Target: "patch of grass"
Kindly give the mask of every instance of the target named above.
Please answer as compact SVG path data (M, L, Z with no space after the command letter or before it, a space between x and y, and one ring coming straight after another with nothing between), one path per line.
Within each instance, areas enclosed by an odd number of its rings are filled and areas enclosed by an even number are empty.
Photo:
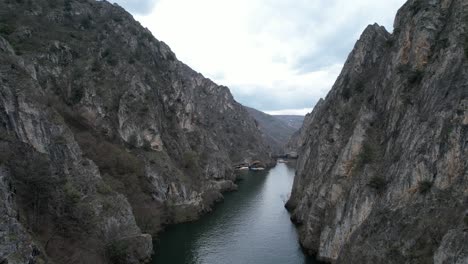
M433 185L433 182L429 180L423 180L418 182L418 191L420 194L424 194L430 191Z

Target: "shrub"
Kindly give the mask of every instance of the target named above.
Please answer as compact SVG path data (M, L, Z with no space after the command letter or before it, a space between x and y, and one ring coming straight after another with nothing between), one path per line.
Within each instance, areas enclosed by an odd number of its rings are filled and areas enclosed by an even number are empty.
M13 176L13 185L17 192L18 201L29 214L30 217L28 223L34 229L39 228L40 217L48 211L49 202L51 202L56 189L61 185L60 179L51 174L49 170L49 162L45 155L37 153L17 153L12 156L9 163Z
M140 176L144 175L144 163L131 153L127 152L124 148L116 144L111 143L105 140L99 140L89 133L84 132L77 134L77 140L81 147L85 152L87 156L97 164L101 171L101 173L107 173L115 176L133 174Z
M355 86L355 91L359 92L357 93L362 93L364 91L365 87L365 85L363 81L361 80L357 81L357 82Z
M110 263L117 264L123 264L127 263L126 252L127 250L127 246L122 242L116 241L112 241L106 248L106 252L107 256L110 261Z
M12 133L8 133L7 131L1 130L0 131L0 140L12 142L10 141L14 141L16 138L14 134Z
M417 84L421 82L424 76L424 72L420 70L413 70L412 72L411 70L408 76L408 82L411 84Z
M103 182L99 182L101 183L98 183L96 187L97 187L97 192L104 195L107 195L112 193L112 188L110 186Z
M433 182L429 180L423 180L418 182L418 189L419 193L424 194L428 192L432 188L433 184Z
M372 161L376 158L375 156L376 154L374 149L372 145L368 143L365 143L362 148L361 152L359 155L359 160L362 165L368 164L374 162Z
M15 30L16 29L12 26L7 24L0 24L0 34L7 35L8 35L12 34Z
M379 176L373 176L370 180L368 184L367 185L374 189L381 191L382 190L386 187L387 183L385 179L383 177Z
M66 12L70 12L72 9L71 0L65 0L64 3L64 9Z
M67 182L64 186L64 191L66 202L69 206L72 206L80 201L81 197L81 195L79 191L69 182Z
M83 97L84 95L84 88L80 87L75 87L71 92L71 96L70 100L73 105L79 103Z
M101 58L105 58L108 57L110 54L111 56L111 50L108 48L105 50L104 51L101 56L103 57Z
M138 145L138 138L136 134L131 134L133 135L130 135L128 139L128 143L130 148L136 148Z
M88 16L86 16L82 18L80 22L81 27L83 27L85 29L90 29L92 25L91 20L92 19Z
M195 168L198 164L199 159L197 153L193 151L189 151L183 154L183 166L186 168Z
M345 100L349 100L351 97L351 89L350 89L347 87L345 87L342 92L342 95Z

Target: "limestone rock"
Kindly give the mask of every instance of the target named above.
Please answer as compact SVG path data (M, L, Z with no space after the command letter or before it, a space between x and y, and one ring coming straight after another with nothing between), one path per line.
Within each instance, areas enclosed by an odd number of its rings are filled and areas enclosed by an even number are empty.
M123 9L106 1L82 0L0 1L1 24L0 39L0 167L5 168L0 189L2 219L0 232L5 232L7 239L0 239L0 263L5 258L12 263L11 253L17 254L19 263L40 257L55 263L106 263L110 261L105 246L114 241L125 241L136 244L124 255L130 263L146 261L151 255L151 238L147 234L156 235L162 225L195 219L209 210L215 201L222 199L221 192L235 188L233 166L244 161L256 159L269 163L269 148L263 144L261 133L243 106L235 101L227 87L219 86L179 61L167 45L156 39Z
M370 25L364 32L349 56L340 75L327 97L316 105L312 113L306 116L303 127L290 142L288 148L299 148L299 159L292 194L287 206L292 212L292 218L299 226L301 243L309 253L315 254L321 259L337 263L466 263L466 237L459 227L468 204L468 128L465 121L467 113L465 102L468 97L468 2L461 0L436 0L426 1L410 0L398 11L393 34L378 25Z

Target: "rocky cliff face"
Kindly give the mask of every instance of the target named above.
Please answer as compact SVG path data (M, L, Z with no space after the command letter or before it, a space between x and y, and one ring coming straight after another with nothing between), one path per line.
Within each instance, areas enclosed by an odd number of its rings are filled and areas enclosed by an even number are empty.
M378 25L368 26L346 61L343 70L326 99L320 102L308 116L297 140L300 150L297 173L291 197L287 205L292 211L292 219L300 225L300 242L312 254L317 254L319 258L336 263L468 263L468 237L465 211L468 205L468 2L464 0L431 0L425 1L409 0L398 12L393 35Z
M0 0L0 262L25 263L48 259L56 263L137 263L147 261L153 249L150 234L157 234L162 224L194 220L203 212L209 211L213 202L222 198L220 192L236 188L232 165L252 158L269 162L269 149L262 144L262 136L253 120L242 106L235 101L227 88L217 85L178 61L168 46L156 39L124 10L105 1L82 0L26 1Z

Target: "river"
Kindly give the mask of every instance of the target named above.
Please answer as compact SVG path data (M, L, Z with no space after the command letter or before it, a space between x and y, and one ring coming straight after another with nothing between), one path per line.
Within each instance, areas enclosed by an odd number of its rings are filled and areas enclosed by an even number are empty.
M257 172L246 172L240 176L242 180L239 184L239 191L225 194L225 200L216 206L214 211L195 222L176 225L169 228L161 234L159 242L155 243L156 254L153 259L153 263L164 264L289 264L318 263L303 254L298 242L298 237L295 227L290 221L288 212L284 209L284 204L290 192L294 177L295 170L285 164L280 163L269 171Z

